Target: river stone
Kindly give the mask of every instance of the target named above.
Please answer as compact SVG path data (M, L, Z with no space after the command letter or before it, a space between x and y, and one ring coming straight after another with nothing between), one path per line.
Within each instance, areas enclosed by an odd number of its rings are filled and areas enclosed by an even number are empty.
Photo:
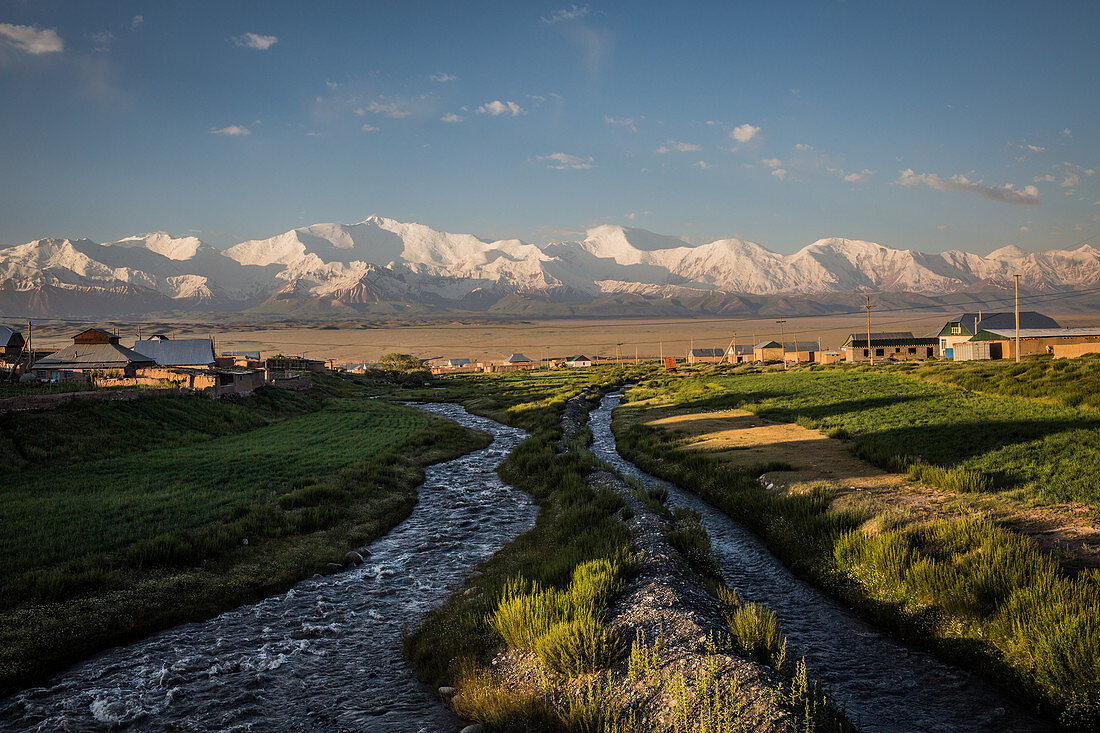
M355 564L356 565L362 564L364 561L363 557L357 552L351 551L346 554L344 559L345 563Z
M449 686L445 686L438 688L439 695L445 698L449 698L453 696L457 692L456 688Z
M484 728L481 724L477 723L465 727L461 729L460 733L483 733Z
M332 562L328 562L325 566L326 571L333 573L342 571L344 569L342 565Z

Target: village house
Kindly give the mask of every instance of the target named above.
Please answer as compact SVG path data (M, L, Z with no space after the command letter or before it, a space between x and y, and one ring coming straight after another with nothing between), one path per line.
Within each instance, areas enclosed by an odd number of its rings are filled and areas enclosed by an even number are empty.
M729 347L726 353L726 359L729 363L738 364L750 362L755 360L753 347L748 345L740 345L734 344Z
M565 366L573 368L582 367L589 367L593 366L594 362L592 359L582 354L571 356L565 360Z
M516 351L500 362L493 363L489 366L492 372L503 372L527 369L534 369L539 368L540 364L532 360L523 354Z
M827 350L817 351L815 358L815 362L819 364L828 364L841 362L845 360L845 354L841 351Z
M278 376L287 375L294 373L315 372L323 372L326 368L326 361L309 359L302 357L277 355L264 360L264 367L268 373L268 380L273 379Z
M477 368L470 358L448 358L439 363L432 364L429 366L431 373L460 373L477 371Z
M1057 357L1071 357L1100 352L1100 328L1020 328L1020 357L1036 355L1051 354ZM954 358L959 361L987 359L1014 359L1016 355L1016 328L989 329L983 328L967 342L956 345Z
M0 325L0 360L9 363L14 363L21 355L25 347L25 342L21 333L15 329L5 326Z
M917 337L911 332L871 332L869 346L866 332L862 334L854 333L850 334L842 347L846 362L851 363L870 361L872 349L876 360L887 360L902 361L921 360L939 357L941 340L937 337Z
M753 348L754 361L766 363L777 362L783 361L785 352L784 345L775 340L768 340L756 344Z
M987 313L977 312L975 313L965 313L947 322L936 335L939 340L939 350L944 359L953 359L955 345L966 342L983 329L1016 329L1015 312L999 312ZM1038 312L1022 311L1020 315L1020 329L1056 329L1061 328L1060 324L1052 318Z
M118 336L92 327L74 336L72 345L38 360L32 365L31 370L38 378L53 381L84 380L99 377L134 377L138 368L155 366L155 361L149 357L120 345Z
M784 343L784 358L786 362L800 363L805 362L813 363L816 359L816 355L820 350L820 346L818 342L814 341L795 341Z
M690 348L687 360L689 364L704 363L718 363L725 360L725 351L721 348Z
M234 351L230 352L223 352L216 357L215 361L217 366L221 368L226 368L265 369L265 364L259 351Z

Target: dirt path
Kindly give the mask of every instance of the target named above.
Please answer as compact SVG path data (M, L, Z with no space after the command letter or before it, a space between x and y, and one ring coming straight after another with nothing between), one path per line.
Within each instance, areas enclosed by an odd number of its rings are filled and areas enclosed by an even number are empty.
M826 481L838 487L838 507L856 504L898 509L918 520L980 515L1033 538L1042 548L1064 556L1067 568L1100 568L1100 528L1094 508L1075 503L1029 506L998 494L986 495L957 494L914 483L906 475L883 471L853 456L850 441L829 438L819 432L791 423L772 423L744 410L690 413L668 408L651 408L648 425L676 433L684 440L683 448L706 451L741 467L784 461L795 470L769 472L763 477L766 482L785 489L804 483Z

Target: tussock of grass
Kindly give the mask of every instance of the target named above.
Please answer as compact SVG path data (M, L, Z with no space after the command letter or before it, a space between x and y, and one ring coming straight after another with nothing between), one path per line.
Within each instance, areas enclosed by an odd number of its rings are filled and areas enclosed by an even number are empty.
M543 588L538 584L514 583L507 588L491 620L492 627L509 646L534 653L552 672L567 677L571 677L609 667L622 652L622 645L612 632L605 628L601 620L604 610L621 584L622 561L601 559L581 564L574 571L572 580L566 589Z
M786 639L781 633L778 619L773 611L760 604L751 603L741 606L727 616L727 622L739 647L751 658L758 662L780 670L784 669L786 658Z

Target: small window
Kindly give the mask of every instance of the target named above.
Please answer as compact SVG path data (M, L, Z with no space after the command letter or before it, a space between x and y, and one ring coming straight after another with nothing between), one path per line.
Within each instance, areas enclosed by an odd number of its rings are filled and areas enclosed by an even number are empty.
M875 355L880 357L884 356L884 349L882 348L878 348L876 349L875 350Z
M916 355L917 351L916 347L909 347L908 350L908 354L912 355Z
M934 354L934 349L931 347L927 347L926 350L926 356L931 358Z
M863 352L863 356L865 357L869 357L869 351L868 349L864 349Z

